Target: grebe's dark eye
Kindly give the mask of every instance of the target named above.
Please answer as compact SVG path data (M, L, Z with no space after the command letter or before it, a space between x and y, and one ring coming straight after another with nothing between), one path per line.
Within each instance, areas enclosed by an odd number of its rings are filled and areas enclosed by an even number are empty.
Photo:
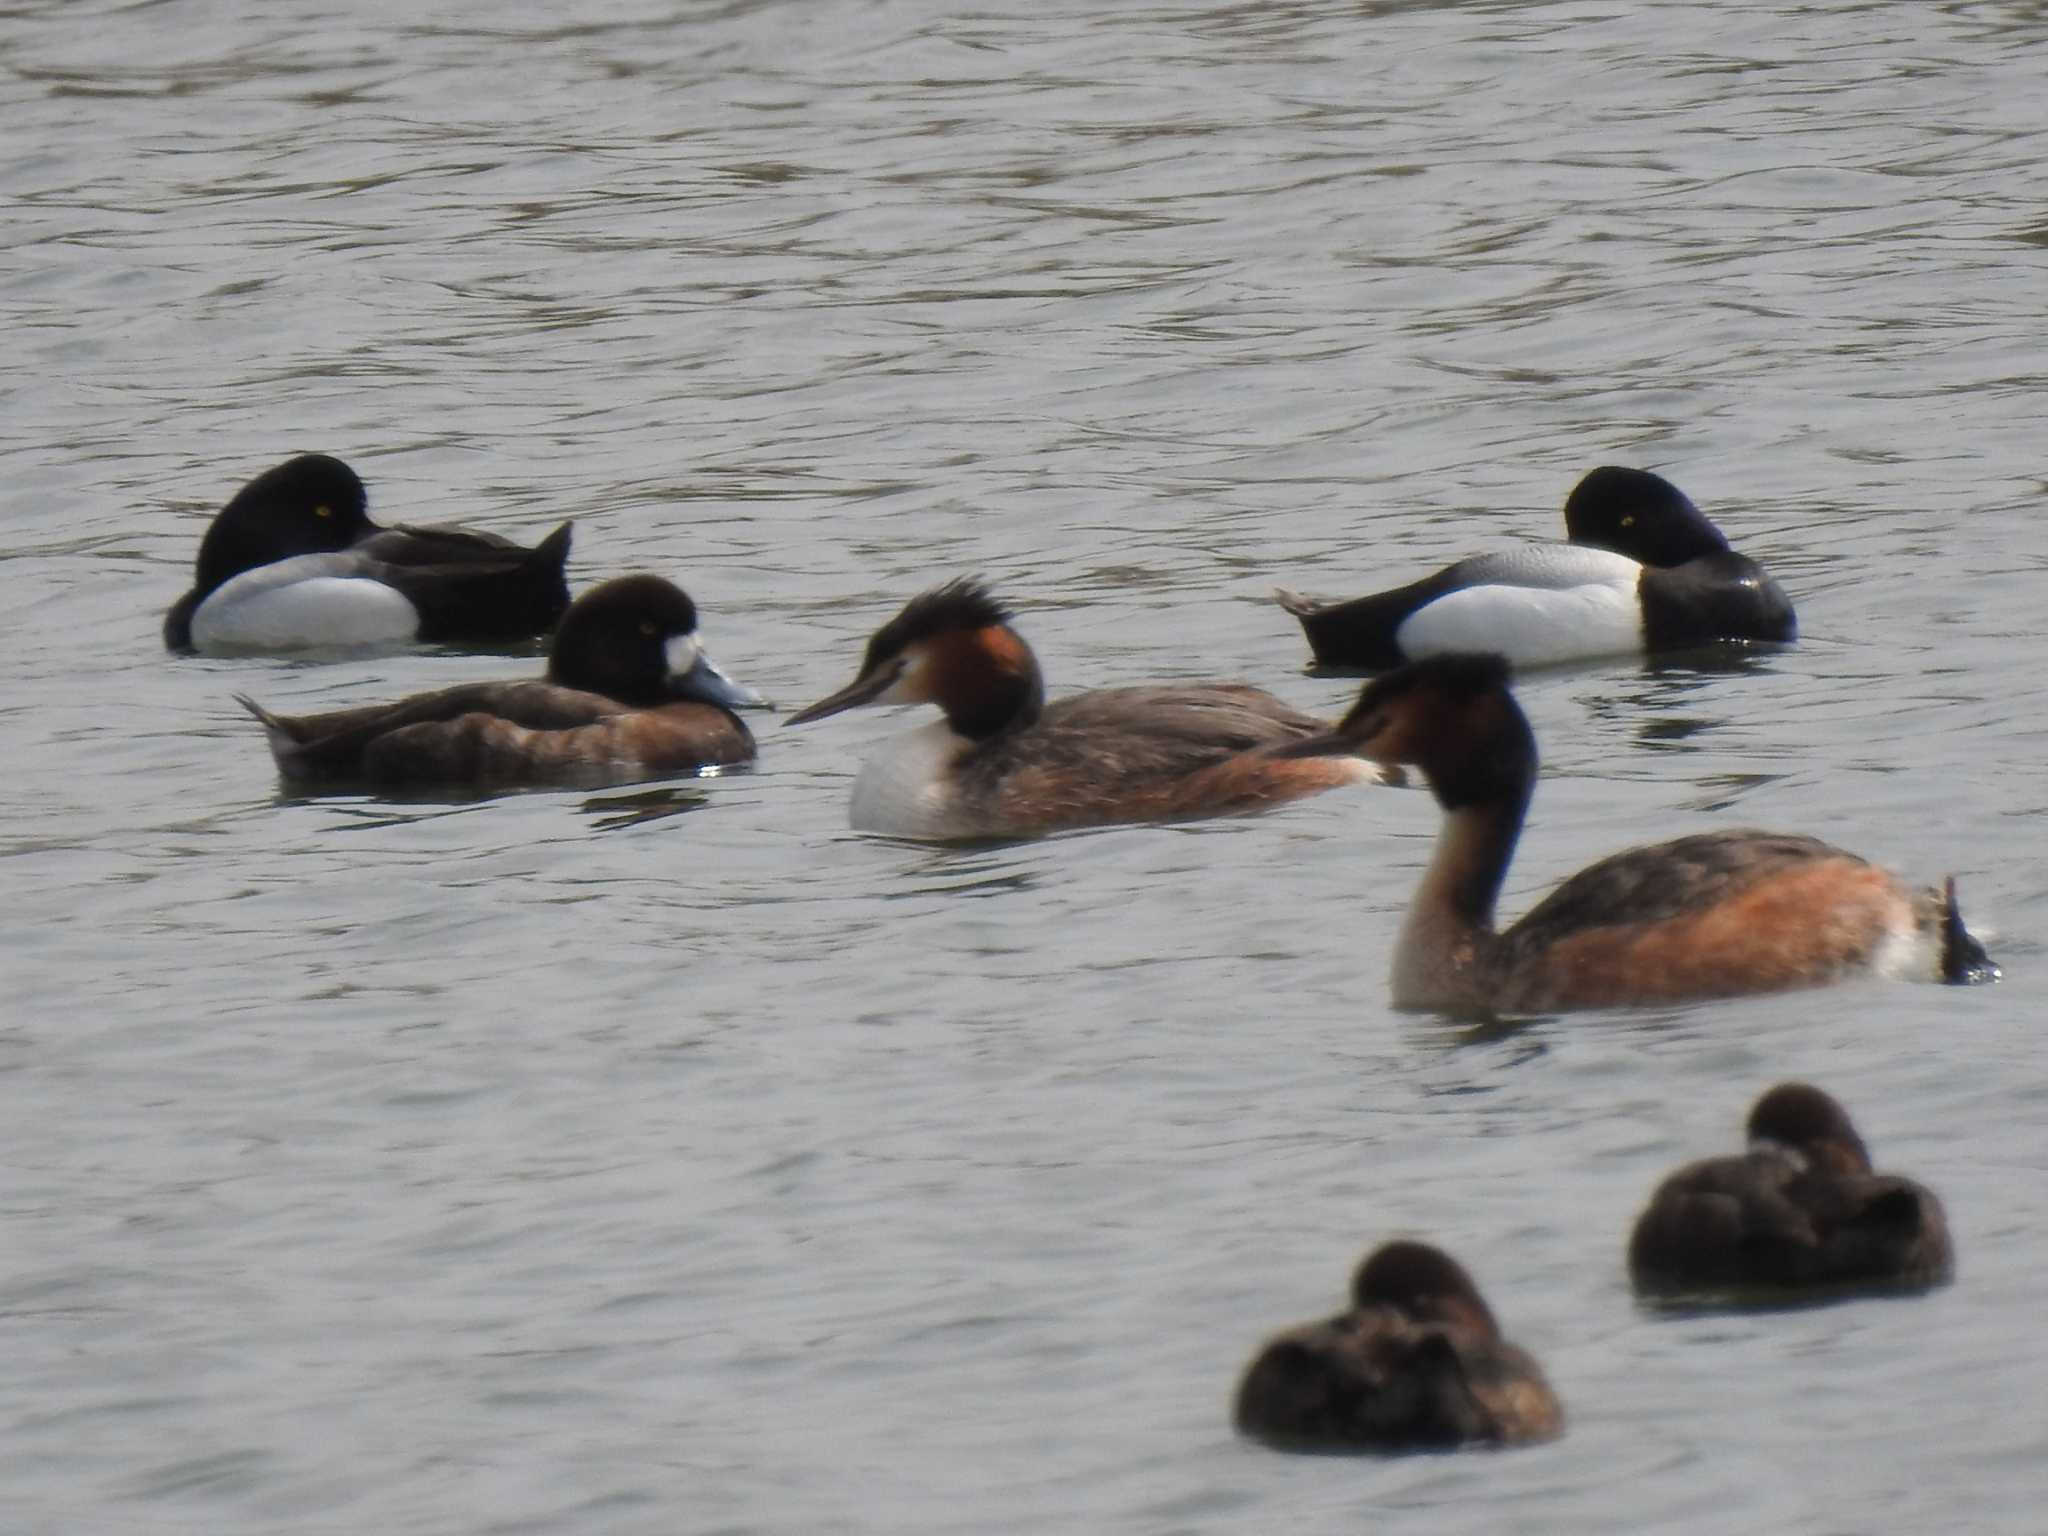
M639 627L642 634L648 637L654 637L658 632L658 626L650 621L642 621Z

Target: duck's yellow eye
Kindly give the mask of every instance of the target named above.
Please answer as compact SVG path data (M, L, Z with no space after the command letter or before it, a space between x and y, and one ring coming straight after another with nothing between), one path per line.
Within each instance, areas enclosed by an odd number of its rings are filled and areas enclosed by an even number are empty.
M1624 528L1631 527L1636 523L1636 516L1633 514L1626 514L1620 520L1620 526Z
M314 515L319 518L328 518L332 516L332 510L330 506L324 504L318 505L314 508Z

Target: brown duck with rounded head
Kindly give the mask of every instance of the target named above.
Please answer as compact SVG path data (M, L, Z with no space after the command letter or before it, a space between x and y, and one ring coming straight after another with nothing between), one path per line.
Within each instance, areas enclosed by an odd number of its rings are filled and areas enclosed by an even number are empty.
M1701 834L1613 854L1572 876L1505 932L1495 930L1495 907L1535 782L1538 755L1528 722L1509 689L1509 666L1500 656L1459 654L1418 661L1369 684L1333 734L1275 749L1278 758L1336 750L1420 768L1445 815L1437 845L1399 936L1391 975L1395 1006L1476 1015L1667 1004L1817 986L1862 974L1919 974L1955 982L1993 981L2000 972L1961 922L1952 880L1942 889L1915 889L1884 869L1811 837L1746 830Z
M701 647L695 605L679 588L655 575L634 575L604 583L573 602L552 639L546 679L461 685L382 704L306 716L280 716L241 696L240 701L265 727L280 770L288 780L392 785L492 786L617 783L752 761L754 738L732 709L761 702L757 694L723 674Z
M1942 1206L1933 1192L1907 1178L1873 1173L1869 1156L1847 1113L1829 1094L1806 1083L1784 1083L1763 1094L1749 1114L1747 1153L1697 1161L1666 1177L1635 1224L1629 1248L1629 1267L1639 1290L1660 1295L1740 1291L1920 1290L1947 1282L1953 1275L1953 1251Z
M1396 1240L1366 1258L1354 1277L1351 1309L1334 1317L1286 1331L1269 1341L1249 1365L1237 1390L1234 1418L1238 1431L1280 1449L1306 1451L1391 1451L1531 1443L1555 1438L1563 1429L1563 1410L1532 1357L1505 1339L1467 1271L1438 1249L1419 1242Z
M1329 724L1245 683L1209 683L1124 687L1081 693L1047 704L1039 665L1004 608L978 582L959 580L920 595L873 635L853 683L788 719L798 725L865 704L937 704L944 718L896 739L862 765L853 794L850 823L859 830L930 840L1019 838L1109 824L1180 820L1248 812L1350 783L1382 783L1387 773L1345 751L1285 762L1258 749L1326 734Z

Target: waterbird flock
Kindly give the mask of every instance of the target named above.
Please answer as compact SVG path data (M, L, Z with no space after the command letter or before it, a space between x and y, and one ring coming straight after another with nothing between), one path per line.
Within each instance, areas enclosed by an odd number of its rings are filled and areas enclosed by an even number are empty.
M1340 603L1276 594L1302 626L1318 666L1375 673L1340 719L1319 718L1245 682L1138 684L1048 698L1038 659L988 585L962 577L915 596L874 632L850 684L788 718L795 727L866 705L933 705L940 717L894 737L860 767L849 812L856 830L933 841L1009 840L1101 826L1245 814L1348 786L1400 786L1414 768L1441 809L1441 832L1390 954L1394 1006L1478 1018L1709 1000L1814 987L1863 976L1981 984L2001 972L1963 922L1953 879L1926 888L1807 835L1730 828L1621 850L1576 873L1503 931L1494 911L1538 778L1536 740L1510 686L1515 668L1732 642L1789 645L1799 632L1791 600L1669 481L1645 470L1603 465L1582 478L1564 505L1567 540L1479 554L1402 586ZM710 660L691 598L662 576L629 574L569 598L567 522L531 549L468 527L373 523L361 478L338 457L304 453L255 477L225 504L202 538L191 588L166 613L163 642L174 654L263 655L422 643L491 645L548 635L545 676L458 686L314 715L285 715L237 694L264 730L281 775L299 787L476 789L621 783L751 764L757 742L737 711L764 702ZM1746 1153L1689 1163L1659 1184L1626 1245L1628 1272L1646 1300L1752 1306L1931 1288L1952 1278L1954 1259L1941 1203L1924 1185L1875 1171L1847 1112L1819 1087L1785 1082L1757 1100ZM1357 1269L1347 1310L1274 1336L1246 1367L1233 1402L1239 1432L1281 1450L1380 1452L1541 1443L1564 1432L1565 1411L1532 1356L1505 1338L1470 1274L1439 1248L1404 1238L1379 1246Z

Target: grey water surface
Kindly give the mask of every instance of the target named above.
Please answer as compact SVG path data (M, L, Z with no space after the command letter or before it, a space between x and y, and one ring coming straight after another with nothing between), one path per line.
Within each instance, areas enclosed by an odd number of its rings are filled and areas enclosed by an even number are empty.
M8 640L0 855L0 1530L99 1533L2038 1532L2048 1495L2043 838L2048 672L2048 7L2029 3L936 4L929 0L597 0L575 5L19 0L0 11L0 606ZM295 710L533 669L534 653L225 661L166 657L156 634L212 511L250 474L304 449L351 458L384 519L467 520L529 538L574 515L578 583L645 567L689 586L721 663L790 710L846 682L869 631L923 585L979 572L1011 599L1054 687L1240 675L1334 713L1356 685L1314 676L1273 585L1352 595L1557 527L1562 496L1595 463L1643 464L1676 478L1800 603L1806 638L1786 652L1576 668L1524 682L1546 765L1504 910L1623 843L1742 823L1814 832L1928 879L1953 871L2008 980L1970 992L1907 984L1476 1030L1386 1007L1389 947L1437 822L1425 793L1359 789L1249 820L947 851L848 833L851 772L900 719L872 711L762 736L758 769L709 780L479 800L286 794L234 691ZM1733 1144L1756 1091L1796 1074L1833 1088L1879 1155L1947 1198L1961 1272L1935 1296L1763 1314L1660 1316L1633 1303L1620 1262L1626 1225L1661 1171ZM1568 1403L1569 1435L1544 1449L1395 1460L1281 1457L1232 1436L1229 1390L1263 1334L1333 1307L1363 1250L1405 1232L1460 1254Z

